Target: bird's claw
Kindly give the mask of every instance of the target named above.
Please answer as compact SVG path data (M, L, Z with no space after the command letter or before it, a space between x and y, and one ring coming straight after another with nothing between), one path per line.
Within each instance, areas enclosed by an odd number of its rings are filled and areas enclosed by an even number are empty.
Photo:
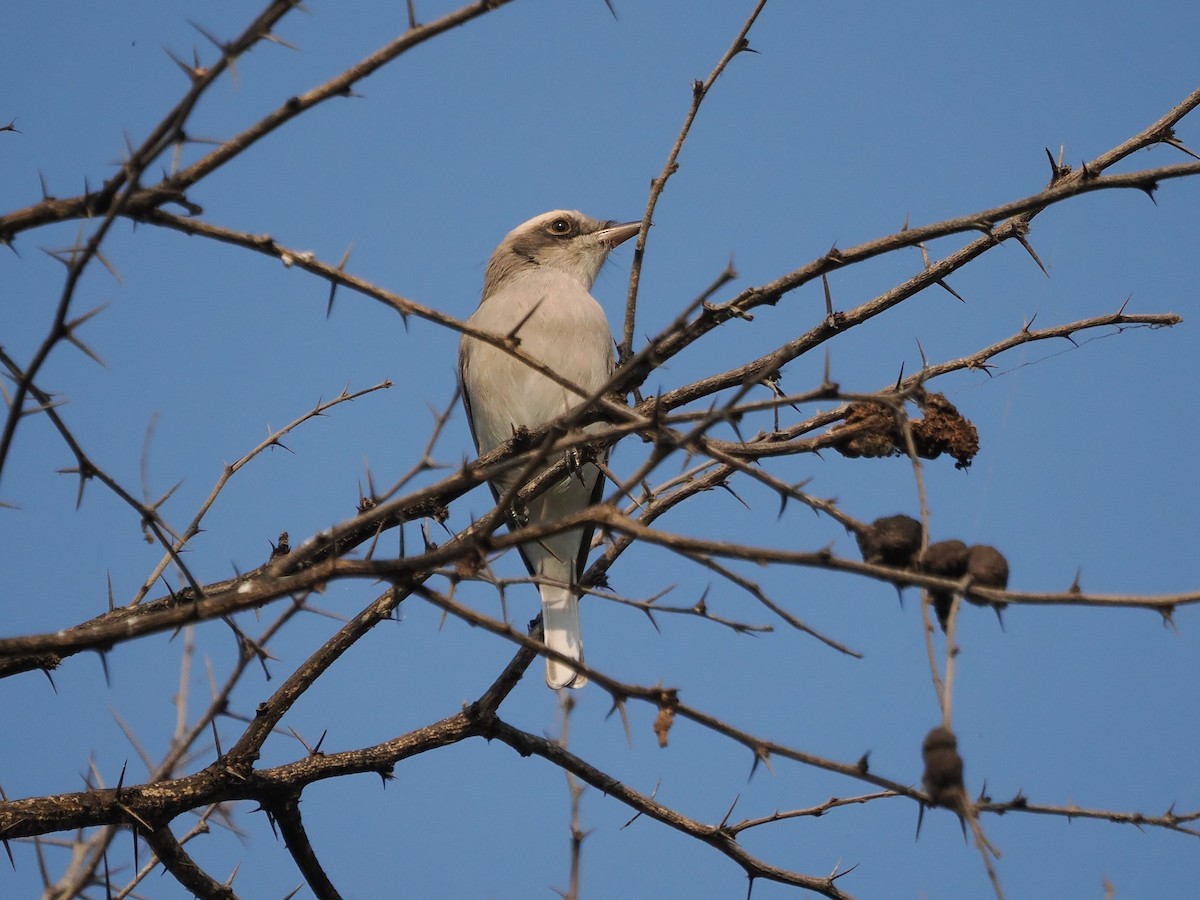
M589 447L573 447L568 449L564 453L565 462L568 472L568 474L578 478L581 484L585 484L582 468L590 459Z

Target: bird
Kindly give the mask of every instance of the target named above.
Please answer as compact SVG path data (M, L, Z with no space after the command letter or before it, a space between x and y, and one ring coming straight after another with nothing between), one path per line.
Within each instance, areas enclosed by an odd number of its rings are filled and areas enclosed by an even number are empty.
M641 222L598 221L577 211L555 210L533 217L508 233L493 252L485 270L482 300L466 324L502 339L515 338L520 349L581 391L578 395L498 347L464 333L460 343L459 381L464 407L478 454L483 455L511 439L519 429L535 430L568 412L605 387L614 369L613 339L605 312L589 292L610 251L639 232ZM540 592L544 643L568 659L584 662L579 613L579 582L591 543L592 527L580 527L520 545L519 551ZM599 501L605 479L596 464L586 461L528 503L526 510L507 510L510 524L546 525ZM551 689L584 687L588 678L568 664L546 656L546 682ZM510 470L489 482L497 500L513 487L520 472Z

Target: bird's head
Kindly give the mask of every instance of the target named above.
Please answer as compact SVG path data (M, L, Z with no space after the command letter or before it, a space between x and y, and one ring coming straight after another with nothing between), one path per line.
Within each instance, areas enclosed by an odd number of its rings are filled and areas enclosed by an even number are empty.
M534 269L549 268L564 272L578 280L586 289L590 289L609 252L618 245L638 233L641 222L622 223L596 220L576 211L555 210L535 217L523 223L506 235L494 252L485 271L484 298L497 291L518 274Z

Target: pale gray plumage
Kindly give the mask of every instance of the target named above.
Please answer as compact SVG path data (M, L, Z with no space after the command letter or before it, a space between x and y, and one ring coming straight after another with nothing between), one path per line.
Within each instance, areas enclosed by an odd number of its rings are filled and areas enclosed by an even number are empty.
M608 322L601 308L589 291L610 250L638 232L640 223L601 222L574 211L558 210L532 218L509 233L495 250L486 268L482 301L468 324L501 337L516 336L521 349L590 396L605 385L613 370L613 344ZM493 345L464 335L460 348L459 371L464 403L478 450L482 455L510 439L517 428L537 429L582 403L584 399ZM521 554L532 575L540 581L545 644L572 659L583 661L577 586L591 540L591 529L578 528L521 546ZM603 479L595 464L587 463L527 504L529 524L548 523L584 508L599 498ZM547 658L546 680L551 688L582 687L587 678L568 665ZM495 479L492 490L499 496L511 487L513 475Z

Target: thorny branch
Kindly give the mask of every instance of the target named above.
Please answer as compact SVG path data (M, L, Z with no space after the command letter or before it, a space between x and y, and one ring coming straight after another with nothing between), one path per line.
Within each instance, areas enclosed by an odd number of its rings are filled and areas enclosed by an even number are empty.
M617 350L618 360L623 364L632 355L636 322L637 299L643 258L655 209L668 181L679 170L678 157L687 139L704 99L735 56L750 49L748 34L766 5L767 0L758 0L734 41L705 80L693 82L692 101L678 135L661 172L652 182L635 249L625 310L622 337Z
M46 415L74 458L81 503L84 483L95 478L124 503L166 552L130 603L49 633L0 639L0 677L37 669L49 673L79 651L112 652L143 636L186 628L175 731L157 765L129 726L121 725L149 770L144 783L103 788L96 769L86 791L0 801L0 841L21 840L82 828L72 861L52 896L77 897L99 884L112 888L105 861L116 836L128 830L154 854L121 891L129 895L157 863L196 896L233 897L232 880L212 876L184 849L235 801L256 801L273 820L308 887L321 897L339 896L299 815L304 789L318 782L366 772L390 779L397 763L477 736L542 759L636 811L713 848L739 865L750 881L761 878L840 898L842 871L822 878L780 868L751 853L738 841L741 832L844 807L903 797L923 807L945 804L908 777L872 772L866 755L854 762L833 759L740 728L682 699L678 689L630 683L593 664L580 667L623 715L630 700L657 710L658 740L665 744L673 722L683 720L748 750L751 770L780 758L878 788L869 793L729 823L707 824L640 793L557 742L514 728L498 712L538 655L554 655L535 628L528 634L457 599L455 589L466 582L489 582L500 592L515 581L492 576L490 561L520 544L585 524L597 526L601 552L584 577L590 596L644 612L696 616L743 633L771 629L711 612L706 593L692 606L667 606L602 590L608 572L632 545L652 547L715 574L790 627L852 656L854 650L806 625L792 607L743 573L746 566L790 566L831 571L952 596L940 676L929 602L922 605L933 675L948 729L957 649L954 629L964 601L985 605L1148 609L1170 622L1176 608L1200 602L1200 591L1153 596L1084 593L1077 584L1056 592L1019 591L923 571L919 559L904 565L849 559L827 547L809 550L700 538L655 526L656 520L701 494L751 480L786 504L795 500L860 537L870 527L831 499L820 498L760 467L763 460L845 447L849 440L880 437L876 426L847 424L851 409L873 403L895 421L894 451L910 455L919 482L922 463L907 409L924 402L930 382L965 368L991 373L995 357L1026 343L1179 324L1178 315L1117 312L1035 330L1031 327L960 358L935 362L871 395L844 391L828 379L814 390L784 395L777 383L785 365L934 286L1004 241L1016 240L1043 266L1028 240L1030 224L1042 210L1094 191L1136 188L1151 196L1165 182L1200 175L1197 161L1110 175L1111 166L1156 143L1183 148L1173 128L1200 103L1198 89L1153 124L1075 171L1056 165L1049 186L1024 198L828 252L790 272L716 303L712 297L736 276L730 266L662 332L634 348L640 270L653 214L707 94L739 53L750 52L748 34L766 3L760 0L706 80L694 82L691 105L660 175L652 183L634 258L616 371L607 387L591 396L508 341L475 331L452 315L389 291L276 239L205 221L187 191L301 115L332 98L352 96L357 84L408 50L509 2L475 2L424 26L409 3L407 31L335 77L294 97L183 169L175 163L190 139L186 124L203 94L262 40L282 42L272 31L296 0L274 0L234 40L213 40L220 54L211 65L178 63L190 80L185 94L100 189L64 200L48 198L0 217L0 244L51 223L79 220L92 230L55 256L67 270L46 334L26 363L0 351L12 387L0 443L0 474L25 417ZM96 358L77 331L95 312L71 316L77 285L93 259L111 269L101 247L118 217L266 255L410 316L490 342L578 396L580 404L562 419L430 482L435 446L454 404L438 416L422 457L390 490L365 496L357 514L293 547L284 539L259 567L222 582L199 583L181 556L233 475L287 434L331 408L389 385L342 393L282 427L226 469L182 532L171 529L160 512L169 497L140 499L107 473L72 431L44 382L47 358L65 341ZM265 744L294 706L344 654L412 595L515 646L513 658L479 698L453 714L375 745L336 753L305 745L305 757L269 768L258 764ZM639 395L650 374L714 331L780 300L818 277L827 285L827 316L767 353L647 399ZM388 585L286 676L250 715L233 709L233 695L255 663L268 670L271 641L329 584L354 578ZM553 524L500 531L510 504L526 502L571 473L563 451L597 452L633 434L650 445L642 462L597 506ZM390 557L379 550L379 536L411 522L448 522L454 500L508 469L519 472L521 485L484 516L434 543ZM1029 814L1102 820L1199 836L1200 811L1154 815L1031 802L1021 794L1002 802L982 795L956 809L977 829L981 814ZM846 311L834 311L829 277L843 268L910 247L922 249L924 268L887 292ZM238 641L238 658L193 719L187 701L195 625L216 619L229 622ZM269 626L252 640L229 617L282 602ZM578 895L583 836L573 781L571 896ZM936 260L928 258L927 242L969 234L981 235ZM170 564L184 576L187 587L146 600ZM177 158L157 185L142 187L145 172L173 149ZM199 809L199 823L178 838L172 821ZM996 892L1001 890L981 829L975 832ZM218 724L231 722L242 730L226 748ZM769 415L773 423L746 438L740 429ZM681 474L661 475L664 463L683 459ZM926 548L930 522L922 516L920 552ZM186 774L196 759L212 760L202 770ZM731 429L735 439L713 437L718 427ZM801 407L837 404L803 415Z

